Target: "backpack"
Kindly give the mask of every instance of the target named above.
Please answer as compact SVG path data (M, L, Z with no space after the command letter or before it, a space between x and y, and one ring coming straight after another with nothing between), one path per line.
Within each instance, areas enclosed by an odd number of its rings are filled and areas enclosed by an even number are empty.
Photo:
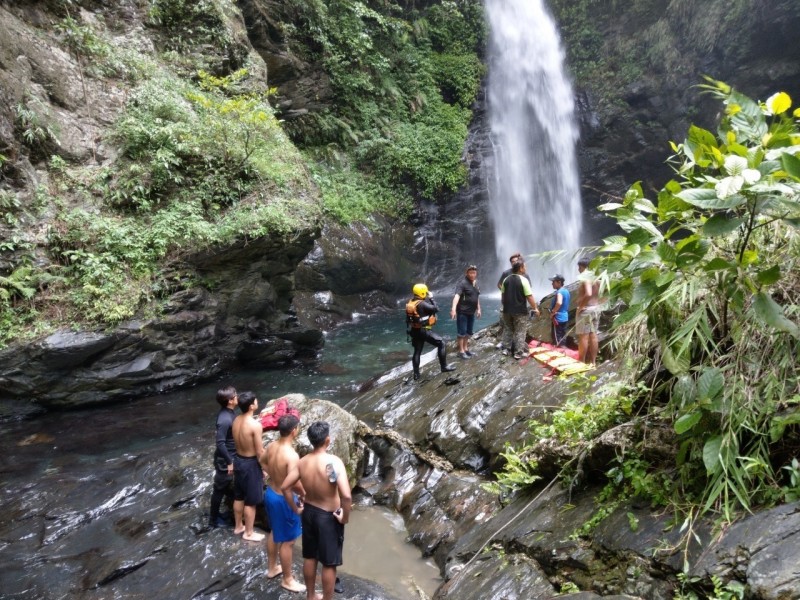
M422 318L418 313L417 308L422 299L412 298L406 305L406 324L409 329L419 329L423 327L430 328L436 323L436 315L429 315Z
M290 407L286 398L282 397L275 401L275 404L272 412L268 413L262 413L260 418L263 431L271 431L278 430L278 423L281 417L287 414L292 415L300 419L300 413L298 409L294 407Z

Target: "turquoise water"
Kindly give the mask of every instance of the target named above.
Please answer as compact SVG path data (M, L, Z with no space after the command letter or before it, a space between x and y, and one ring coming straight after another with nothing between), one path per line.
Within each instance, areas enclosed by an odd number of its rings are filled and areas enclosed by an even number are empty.
M81 588L80 574L86 560L102 571L146 551L151 536L157 536L158 543L187 549L187 556L203 556L204 564L221 551L238 553L236 560L251 559L260 573L264 555L251 556L222 535L197 535L197 525L205 520L214 419L218 410L214 395L220 386L231 383L240 391L251 388L265 402L286 393L297 392L343 404L355 396L363 383L410 360L410 345L406 342L404 310L397 310L360 319L332 333L316 361L287 370L236 372L221 380L157 396L151 396L104 406L0 421L0 454L15 457L0 469L0 499L5 509L0 515L0 597L10 589L15 597L30 600L45 597L41 591L58 582L59 589ZM431 594L440 583L436 566L407 542L401 517L382 507L360 507L351 521L346 547L350 553L342 574L355 574L382 584L399 599L416 599L415 584ZM151 584L134 576L118 581L119 594L106 590L64 594L54 593L52 597L100 598L127 597L127 591ZM198 568L194 560L164 559L175 585L194 585ZM118 523L157 523L161 525L135 539L120 534ZM448 339L455 340L455 324L447 315L435 328ZM497 321L496 303L488 301L479 328ZM41 544L42 531L53 541ZM92 552L101 547L101 560ZM126 498L114 505L113 498Z
M251 389L266 399L278 397L287 393L300 393L332 401L342 405L354 397L365 384L387 371L405 363L410 363L411 347L405 332L405 311L401 308L374 315L357 317L354 322L344 325L326 337L326 343L316 364L299 366L285 370L246 371L235 374L230 382L240 390ZM456 324L449 316L449 299L442 298L437 301L441 307L440 318L434 330L449 343L456 339ZM499 296L481 298L483 316L475 322L475 332L497 322L499 318ZM448 361L456 360L455 353L448 348Z

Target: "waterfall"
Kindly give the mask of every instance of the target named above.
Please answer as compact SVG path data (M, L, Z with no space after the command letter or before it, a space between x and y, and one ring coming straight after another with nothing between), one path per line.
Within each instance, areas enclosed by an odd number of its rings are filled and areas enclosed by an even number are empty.
M490 214L495 233L497 257L503 270L509 266L508 258L516 249L526 255L555 250L568 250L569 254L542 267L540 260L528 261L528 270L537 292L551 287L546 279L558 270L570 281L576 276L572 252L579 247L582 224L580 191L575 149L579 134L574 112L574 97L571 84L564 70L564 55L555 25L542 0L486 0L486 9L490 30L488 92L488 107L494 158L494 170L489 180Z

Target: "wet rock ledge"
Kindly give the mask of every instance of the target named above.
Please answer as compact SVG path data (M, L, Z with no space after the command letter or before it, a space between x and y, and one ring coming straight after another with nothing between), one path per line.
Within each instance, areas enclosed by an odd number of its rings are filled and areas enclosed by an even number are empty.
M737 582L745 586L747 598L770 600L800 598L800 572L796 567L800 549L800 503L786 505L748 517L718 534L707 525L697 531L703 547L692 545L685 556L678 542L682 532L671 521L673 515L657 513L634 502L620 506L587 537L577 537L574 531L591 518L597 509L594 499L603 483L590 475L606 470L617 446L627 443L630 433L623 425L607 433L584 460L585 484L571 491L561 486L553 467L539 461L546 476L538 488L512 499L505 507L479 486L497 462L505 443L517 443L527 435L527 420L559 405L565 396L567 382L542 380L543 370L533 361L523 364L503 356L493 348L497 340L489 329L475 336L476 359L459 362L457 373L440 374L435 361L424 367L420 382L409 381L409 366L394 370L345 407L362 421L357 434L365 446L357 489L377 503L393 507L404 516L412 541L438 563L446 580L435 596L436 600L464 600L552 598L561 592L582 591L559 597L671 599L682 588L678 576L686 564L695 589L712 590L712 575L724 585ZM614 377L614 362L606 362L595 371L597 385Z

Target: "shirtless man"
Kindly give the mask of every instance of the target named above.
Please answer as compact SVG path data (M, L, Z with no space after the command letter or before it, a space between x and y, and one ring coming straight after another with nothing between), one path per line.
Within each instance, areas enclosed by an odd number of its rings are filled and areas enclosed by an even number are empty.
M314 449L311 453L303 457L285 478L281 488L286 499L297 513L302 515L302 540L304 564L303 572L307 591L307 600L333 600L337 566L341 565L344 534L344 525L348 523L352 505L351 490L343 462L337 457L327 452L330 441L329 424L323 421L317 421L308 428L307 436ZM322 596L315 593L315 582L318 562L322 562ZM299 480L305 491L305 497L296 503L291 492Z
M301 535L301 525L300 518L292 509L295 503L288 504L281 490L281 486L290 470L297 466L299 456L292 445L299 432L299 420L295 415L287 414L280 417L278 424L280 439L268 444L259 461L269 477L269 484L264 494L264 503L272 529L267 540L268 567L267 576L271 578L283 575L281 587L293 592L303 592L307 589L293 577L292 560L294 542ZM298 481L293 490L302 497L304 493L302 485ZM279 556L280 568L276 564Z
M597 358L599 342L598 344L599 318L601 311L599 296L599 282L587 274L581 280L578 290L578 302L576 312L576 320L575 329L579 339L579 360L587 364L594 366ZM578 269L581 274L585 272L591 260L587 257L583 257L578 262Z
M265 535L254 531L255 512L257 504L263 501L263 475L259 459L264 452L261 424L255 417L258 406L258 400L253 392L242 392L238 397L238 403L241 413L233 422L232 428L236 452L234 456L234 503L235 523L234 534L243 534L244 540L257 542L263 540Z

